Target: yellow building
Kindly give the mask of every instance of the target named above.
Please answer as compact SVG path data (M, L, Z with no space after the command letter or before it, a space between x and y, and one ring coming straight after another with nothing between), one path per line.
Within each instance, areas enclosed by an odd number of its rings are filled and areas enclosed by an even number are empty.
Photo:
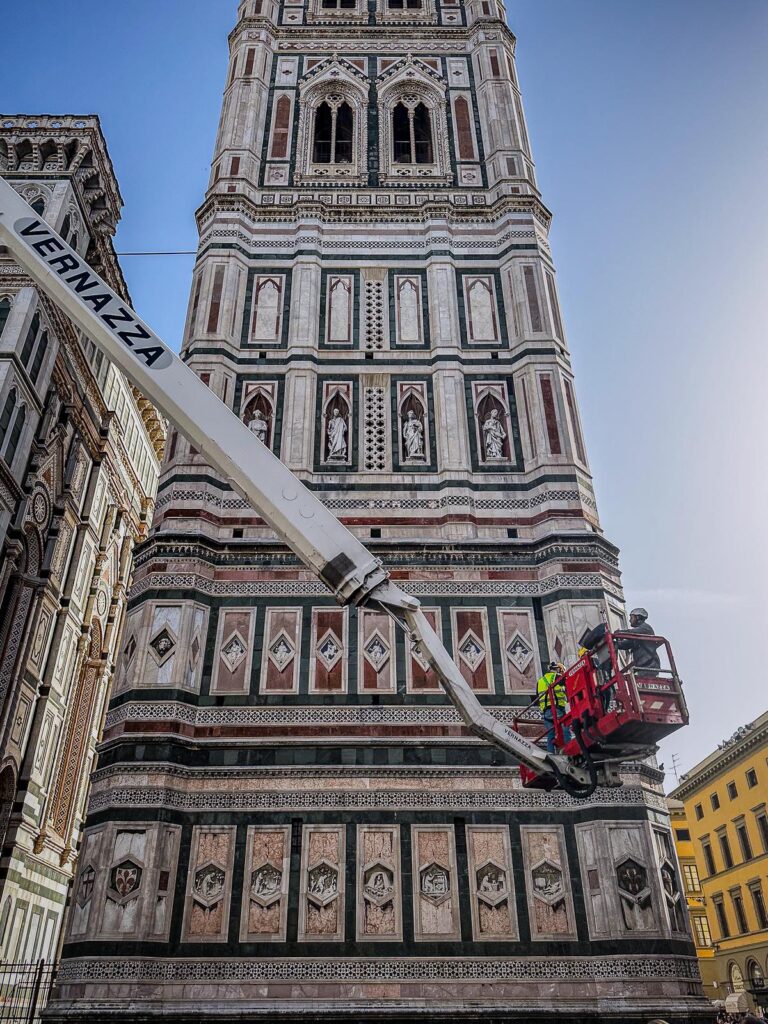
M676 848L680 865L691 925L691 930L699 960L703 986L706 996L714 1001L725 997L719 989L715 960L715 948L713 944L694 846L683 802L670 796L668 803Z
M707 995L724 1001L728 995L744 992L753 1011L768 1006L768 987L764 984L768 966L768 711L738 731L681 778L669 801L694 935Z

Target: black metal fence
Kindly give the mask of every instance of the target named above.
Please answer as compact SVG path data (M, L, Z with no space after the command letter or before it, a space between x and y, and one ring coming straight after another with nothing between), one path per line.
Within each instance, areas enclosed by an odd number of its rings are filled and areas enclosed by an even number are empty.
M41 960L37 963L0 963L0 1024L38 1024L41 1014L47 1003L56 975L56 965Z

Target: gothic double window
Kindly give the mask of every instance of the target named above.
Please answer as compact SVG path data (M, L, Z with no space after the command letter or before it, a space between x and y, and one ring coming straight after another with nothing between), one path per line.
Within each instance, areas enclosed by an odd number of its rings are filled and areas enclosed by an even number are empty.
M318 106L315 112L313 140L313 164L353 164L353 155L354 116L351 106L343 97L331 95Z
M431 117L429 111L423 102L409 103L403 100L395 105L392 115L392 155L394 164L434 164L434 150Z

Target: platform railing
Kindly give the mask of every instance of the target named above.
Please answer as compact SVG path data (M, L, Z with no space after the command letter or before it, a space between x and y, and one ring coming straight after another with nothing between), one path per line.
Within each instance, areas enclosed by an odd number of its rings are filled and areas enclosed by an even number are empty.
M12 963L0 962L0 1024L39 1024L42 1012L46 1005L56 976L56 965L41 960L35 963Z

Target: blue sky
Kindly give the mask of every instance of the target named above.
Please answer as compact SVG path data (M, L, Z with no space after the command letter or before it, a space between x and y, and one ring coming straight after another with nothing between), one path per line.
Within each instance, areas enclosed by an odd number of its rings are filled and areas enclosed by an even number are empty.
M654 628L672 638L691 706L692 726L666 741L661 754L668 767L675 752L684 771L768 705L764 677L768 551L764 514L767 503L768 239L768 4L763 0L508 0L510 25L518 38L518 66L543 199L555 214L552 239L584 425L606 534L621 547L627 601L648 606ZM206 185L226 68L226 37L235 20L236 0L27 0L3 13L0 105L5 113L100 113L126 206L117 241L120 251L196 248L194 214ZM124 259L124 268L137 309L169 343L179 345L193 258Z

